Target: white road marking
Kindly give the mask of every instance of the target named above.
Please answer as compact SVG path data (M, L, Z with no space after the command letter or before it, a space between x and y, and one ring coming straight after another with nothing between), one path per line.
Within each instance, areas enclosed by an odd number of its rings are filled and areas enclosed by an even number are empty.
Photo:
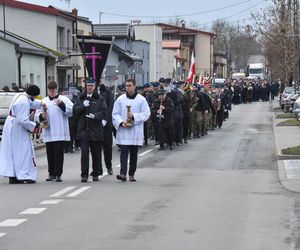
M142 157L143 156L153 151L153 149L150 149L138 155Z
M25 215L34 214L39 214L46 210L48 208L29 208L19 213L20 214L27 214Z
M0 223L0 227L10 227L17 226L22 223L28 220L26 219L8 219L6 220L5 220L1 222Z
M77 186L69 186L65 188L60 191L58 191L58 192L51 195L49 196L52 197L58 197L62 195L75 188Z
M0 238L6 235L6 233L0 233Z
M79 189L73 192L66 196L69 197L76 197L76 196L90 188L90 186L86 186L86 187L79 188Z
M42 205L46 205L57 204L63 201L63 199L55 199L51 200L45 200L40 203Z

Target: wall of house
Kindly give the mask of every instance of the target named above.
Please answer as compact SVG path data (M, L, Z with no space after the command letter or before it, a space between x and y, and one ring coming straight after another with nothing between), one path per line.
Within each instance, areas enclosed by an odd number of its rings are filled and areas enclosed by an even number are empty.
M173 71L176 70L176 60L174 56L175 56L175 51L177 50L167 49L163 49L162 54L162 73L161 77L168 78L173 78Z
M45 97L46 95L46 89L45 68L45 58L40 56L33 55L23 54L21 60L21 76L22 84L26 85L29 84L35 84L39 86L41 91L41 96Z
M136 25L135 27L134 25L136 39L146 41L150 43L150 77L149 81L154 82L152 81L156 81L161 77L162 73L162 28L158 26L154 25Z
M212 73L213 69L213 53L211 43L211 36L204 34L201 33L196 35L195 40L195 61L196 73L208 73L208 74Z
M15 45L13 44L0 39L0 89L1 89L6 85L11 88L13 86L10 84L14 83L18 84L17 81L18 77L17 66L17 55L15 49Z
M140 74L136 74L135 77L137 84L142 86L144 83L149 82L150 72L150 43L148 42L138 40L132 42L132 48L134 52L138 56L143 59L143 63L137 62L136 63L140 64L141 67L144 72Z
M119 55L114 51L112 49L109 55L106 63L106 67L104 69L102 76L106 85L109 86L120 85L122 82L122 75L120 75L116 72L115 71L115 76L119 79L110 79L106 78L106 68L109 67L113 67L113 65L116 69L117 70L119 66L120 62L119 59Z
M7 5L5 8L6 30L14 33L42 44L48 47L56 50L56 17L52 15L45 14L31 11L22 9L13 8ZM0 5L0 26L3 31L3 5Z

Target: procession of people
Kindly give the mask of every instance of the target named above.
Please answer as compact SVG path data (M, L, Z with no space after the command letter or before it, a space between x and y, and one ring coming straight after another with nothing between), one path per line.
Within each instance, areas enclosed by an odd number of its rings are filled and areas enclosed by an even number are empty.
M197 139L207 135L210 130L221 129L224 121L229 118L229 112L233 105L258 101L268 101L279 94L279 84L261 79L250 79L228 80L222 85L218 85L209 80L201 83L174 82L169 78L160 78L158 82L145 83L142 90L138 90L137 85L134 79L127 79L115 101L112 90L101 81L97 83L94 79L87 80L85 90L75 95L67 96L58 93L58 84L52 81L47 84L48 96L40 101L36 99L40 92L39 88L35 85L29 86L25 92L16 95L9 108L9 115L4 126L0 156L0 176L9 177L9 184L30 183L35 183L37 179L34 151L30 135L36 127L42 127L42 139L46 146L46 151L48 166L48 176L45 181L62 182L64 158L64 152L74 153L73 148L80 149L81 182L87 182L90 175L93 181L99 181L99 176L103 175L102 151L104 155L104 161L108 175L113 175L112 160L113 136L120 153L120 173L116 175L117 180L124 182L128 180L132 182L136 181L137 160L139 147L148 146L151 139L157 145L159 151L173 149L187 143L191 139ZM89 155L91 151L92 166L90 169Z

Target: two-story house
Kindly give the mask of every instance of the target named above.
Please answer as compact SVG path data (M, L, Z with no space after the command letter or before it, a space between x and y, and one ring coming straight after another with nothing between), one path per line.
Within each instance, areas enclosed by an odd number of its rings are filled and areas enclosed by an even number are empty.
M142 85L149 80L149 43L144 41L135 40L135 32L133 26L129 24L93 24L93 30L96 35L101 38L114 38L114 42L112 48L112 50L108 58L104 71L103 76L106 81L109 85L122 84L125 80L129 78L133 78L137 80L137 85Z

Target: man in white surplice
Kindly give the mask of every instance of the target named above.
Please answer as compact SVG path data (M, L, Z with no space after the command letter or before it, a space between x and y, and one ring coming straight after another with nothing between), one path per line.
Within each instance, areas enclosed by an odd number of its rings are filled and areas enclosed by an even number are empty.
M115 101L112 113L113 124L116 129L116 143L120 148L121 152L120 157L120 175L116 176L118 180L126 181L128 155L130 151L129 180L132 181L136 181L134 175L136 171L137 165L137 159L138 147L142 146L144 138L144 122L147 121L150 115L150 109L146 100L143 96L137 93L136 88L136 83L134 79L129 79L125 81L126 93L122 95ZM130 121L132 120L130 125L128 122L128 117ZM128 106L130 106L130 112L128 112Z
M46 145L46 150L48 165L48 169L49 175L46 181L53 181L60 182L62 181L61 176L63 172L64 152L64 145L65 141L70 141L69 123L68 118L73 115L73 104L69 98L63 95L59 95L57 90L58 86L55 81L52 81L47 84L48 96L43 99L41 103L46 106L46 113L45 111L39 114L39 120L43 123L44 119L46 119L48 123L48 127L44 126L43 131L43 141Z
M26 183L35 183L37 176L37 171L35 163L35 157L34 150L30 134L36 126L36 122L32 121L32 116L30 113L30 109L40 108L40 101L34 99L39 95L40 91L39 87L35 85L31 85L27 89L25 93L16 94L11 103L9 109L9 113L4 125L0 154L0 175L2 176L9 177L9 184Z

